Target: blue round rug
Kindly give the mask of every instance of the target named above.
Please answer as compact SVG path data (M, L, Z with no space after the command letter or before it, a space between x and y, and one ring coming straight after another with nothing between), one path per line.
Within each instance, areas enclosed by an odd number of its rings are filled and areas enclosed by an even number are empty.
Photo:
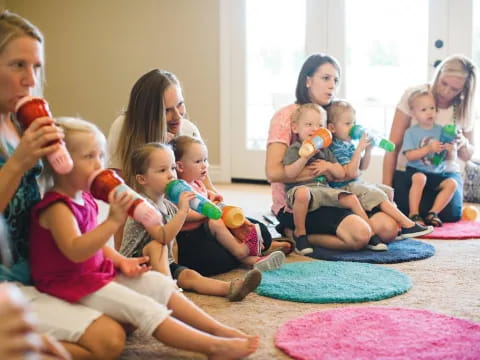
M397 263L418 260L433 256L435 252L435 248L431 245L420 241L408 239L391 242L388 246L388 251L373 251L366 248L358 251L341 251L328 249L320 247L314 247L314 252L308 255L309 256L317 259L339 261L363 262L380 264Z
M257 294L278 299L309 303L348 303L372 301L388 298L404 293L410 289L412 285L410 278L404 274L392 269L376 265L362 263L346 262L310 261L285 264L280 269L262 273L262 282L256 290Z

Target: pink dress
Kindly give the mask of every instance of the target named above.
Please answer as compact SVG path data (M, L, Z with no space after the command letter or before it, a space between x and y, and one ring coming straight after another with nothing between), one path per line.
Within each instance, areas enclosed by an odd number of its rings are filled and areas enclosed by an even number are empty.
M295 104L291 104L281 109L275 113L271 121L269 131L267 142L267 145L274 143L281 143L286 145L287 147L291 145L293 135L291 127L291 117L299 105ZM286 200L285 183L271 183L272 195L272 210L276 215L283 208L288 211Z
M71 210L76 220L81 233L86 233L94 229L97 225L98 206L90 193L82 193L84 204L80 205L74 202L68 197L56 192L47 192L42 200L36 205L32 211L30 234L30 255L29 259L31 267L32 277L35 287L40 291L71 302L76 302L81 298L92 293L106 285L115 278L115 271L112 261L104 257L102 249L98 250L91 258L79 263L70 261L58 248L50 232L39 225L39 216L43 210L58 201L65 203Z

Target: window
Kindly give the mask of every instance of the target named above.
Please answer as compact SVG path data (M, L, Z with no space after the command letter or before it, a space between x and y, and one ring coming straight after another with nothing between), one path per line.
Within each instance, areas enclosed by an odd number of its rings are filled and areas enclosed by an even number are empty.
M346 77L346 97L356 109L357 121L367 127L376 129L379 133L388 136L397 103L406 88L428 81L427 67L428 29L428 21L429 15L428 0L385 1L381 0L346 0L345 6L346 16L346 45L347 49L345 69ZM378 15L373 18L364 13L374 11Z
M269 121L275 111L282 106L294 102L294 91L299 69L305 57L305 1L291 0L246 0L246 47L247 105L246 148L252 150L263 150L266 146L266 138L268 133Z

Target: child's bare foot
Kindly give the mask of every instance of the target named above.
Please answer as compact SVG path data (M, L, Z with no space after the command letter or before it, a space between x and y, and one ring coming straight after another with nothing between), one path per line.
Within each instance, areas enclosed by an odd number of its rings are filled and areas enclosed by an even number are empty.
M236 338L226 339L222 339L215 343L212 347L211 353L207 355L209 360L229 360L240 359L245 357L253 353L258 349L259 343L259 337L255 336L243 339Z
M245 339L252 338L252 336L248 335L241 331L235 328L231 327L221 324L218 328L214 329L210 332L211 334L219 337L232 338L240 338Z
M236 301L240 301L244 299L248 294L257 288L261 281L262 276L260 271L255 269L251 269L253 270L248 271L243 279L236 279L231 282L230 288L229 292L227 296L228 300L233 302Z

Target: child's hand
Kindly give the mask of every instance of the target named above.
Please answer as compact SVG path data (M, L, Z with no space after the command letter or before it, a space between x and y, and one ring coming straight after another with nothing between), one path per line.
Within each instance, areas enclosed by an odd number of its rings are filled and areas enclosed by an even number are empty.
M222 202L224 201L222 200L224 200L222 195L218 193L214 193L214 194L211 200L213 203L218 204Z
M110 207L108 217L111 220L120 225L124 224L127 216L127 212L130 207L133 203L134 200L132 195L125 191L119 194L117 194L112 190L108 196Z
M121 272L123 274L128 277L137 277L141 275L146 272L150 271L153 268L149 265L147 265L149 259L148 255L143 257L135 258L123 258L118 264L118 268Z
M440 141L436 140L431 140L433 141L430 141L428 145L427 144L430 153L437 153L443 151L445 147Z
M190 207L190 201L194 199L196 195L195 194L194 192L190 191L186 191L182 193L181 192L179 199L178 204L177 206L179 210L188 211L188 210Z
M370 146L371 147L372 146L371 141L368 136L366 132L364 132L361 137L357 146L362 152Z

